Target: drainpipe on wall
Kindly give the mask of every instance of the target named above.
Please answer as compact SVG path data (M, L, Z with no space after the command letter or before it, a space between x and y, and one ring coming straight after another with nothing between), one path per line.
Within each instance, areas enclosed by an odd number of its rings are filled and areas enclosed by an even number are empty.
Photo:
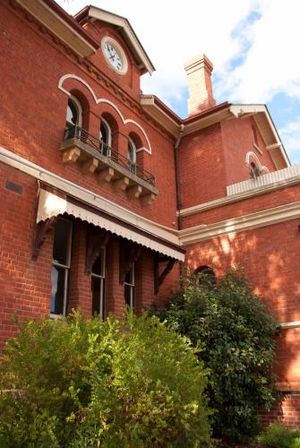
M182 207L181 192L179 166L179 149L184 129L184 126L185 125L181 124L179 134L174 146L174 154L175 170L175 174L176 196L176 206L178 214L177 217L177 222L178 230L182 229L182 224L181 220L180 211ZM183 262L180 262L180 277L184 276L183 275Z

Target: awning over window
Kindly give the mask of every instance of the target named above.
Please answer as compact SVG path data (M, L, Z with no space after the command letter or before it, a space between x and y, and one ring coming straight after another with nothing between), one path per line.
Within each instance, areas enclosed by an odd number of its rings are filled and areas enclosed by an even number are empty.
M154 234L151 234L115 218L109 216L99 209L93 208L68 197L66 198L60 197L42 188L40 188L39 201L37 215L37 223L44 221L48 219L65 213L72 216L104 229L118 236L125 238L157 252L180 261L184 261L184 251L180 247L178 242L178 249L175 244L165 241ZM174 235L170 233L170 239L174 240Z

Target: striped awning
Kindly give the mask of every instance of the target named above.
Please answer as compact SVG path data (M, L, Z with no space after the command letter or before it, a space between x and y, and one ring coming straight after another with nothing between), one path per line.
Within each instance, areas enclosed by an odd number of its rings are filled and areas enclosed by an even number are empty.
M39 199L37 214L37 223L41 222L56 216L66 214L104 229L116 235L134 242L152 250L180 261L184 261L184 250L180 247L178 238L178 246L174 243L177 239L174 235L170 233L170 241L166 241L153 234L146 232L142 229L124 222L115 217L109 216L101 210L87 205L68 197L61 197L42 188L40 188Z

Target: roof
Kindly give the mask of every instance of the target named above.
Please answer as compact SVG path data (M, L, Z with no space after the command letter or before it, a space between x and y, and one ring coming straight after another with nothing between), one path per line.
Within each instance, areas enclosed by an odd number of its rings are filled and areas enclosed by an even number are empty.
M100 44L82 28L74 18L68 14L53 0L16 0L16 2L34 17L63 42L67 45L74 51L82 57L86 57L95 53L98 49Z
M277 169L285 168L290 165L290 162L282 142L268 110L267 106L263 104L233 104L225 102L209 108L199 113L182 120L160 100L153 95L142 95L141 100L141 105L148 114L176 138L183 137L192 133L229 119L244 117L252 115L259 129L267 149L270 154Z
M131 51L137 63L141 70L142 74L147 73L151 74L155 69L150 59L137 36L134 31L130 23L126 18L116 14L107 11L94 6L87 6L75 15L74 18L80 23L90 19L99 20L113 26L117 27Z

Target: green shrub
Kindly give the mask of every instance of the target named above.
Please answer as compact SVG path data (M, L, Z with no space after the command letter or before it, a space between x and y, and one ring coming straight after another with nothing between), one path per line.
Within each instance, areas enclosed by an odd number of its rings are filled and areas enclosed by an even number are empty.
M300 431L291 429L277 423L274 423L267 428L257 437L257 441L264 447L273 448L300 448Z
M210 435L208 412L203 394L206 383L206 372L188 344L186 339L168 329L155 318L136 317L130 313L123 324L112 317L103 322L96 318L88 321L76 313L71 317L60 320L29 321L18 336L8 342L0 369L0 438L2 445L8 448L31 447L81 447L127 448L160 447L204 447L209 443Z
M234 272L230 272L217 283L207 275L184 279L182 289L172 298L168 308L154 311L162 320L166 320L169 326L181 334L189 337L195 347L200 347L199 358L204 361L211 372L207 389L210 406L215 410L212 420L215 435L230 441L239 441L258 433L258 421L257 412L259 408L269 408L274 401L275 391L273 379L270 372L275 355L274 351L275 347L274 336L278 330L278 325L259 298L252 293L246 281Z

